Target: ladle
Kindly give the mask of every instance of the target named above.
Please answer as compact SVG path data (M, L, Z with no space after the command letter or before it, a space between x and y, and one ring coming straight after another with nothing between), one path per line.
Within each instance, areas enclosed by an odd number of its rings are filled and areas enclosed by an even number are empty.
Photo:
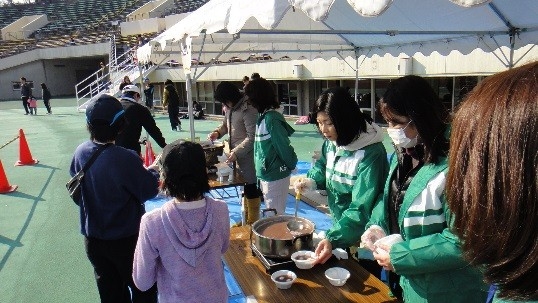
M301 198L301 193L297 191L295 198L295 215L294 219L288 222L287 225L288 230L293 233L293 232L297 233L303 231L305 227L303 222L299 221L297 215L298 209L298 205Z

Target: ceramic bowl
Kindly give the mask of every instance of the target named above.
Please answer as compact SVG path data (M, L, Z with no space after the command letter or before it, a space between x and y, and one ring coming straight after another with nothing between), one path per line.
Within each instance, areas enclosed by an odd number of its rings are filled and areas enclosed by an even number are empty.
M282 289L289 289L296 279L297 277L295 273L291 271L287 270L279 270L275 272L271 275L271 277L272 281L276 284L277 288Z
M343 268L339 267L332 267L334 268L330 268L325 271L325 275L326 277L332 285L337 286L343 286L346 282L347 280L350 276L350 272L347 270Z
M311 251L310 251L301 250L296 252L291 255L291 259L295 262L296 266L300 269L309 269L313 267L314 265L315 257L315 253Z

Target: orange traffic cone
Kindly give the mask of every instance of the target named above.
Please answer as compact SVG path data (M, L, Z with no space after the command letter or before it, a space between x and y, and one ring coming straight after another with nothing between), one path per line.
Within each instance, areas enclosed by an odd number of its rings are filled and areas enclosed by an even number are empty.
M25 135L22 129L20 129L19 132L19 147L20 152L19 159L15 164L15 166L30 165L32 165L38 163L39 161L35 159L33 159L25 137Z
M155 154L152 148L151 143L149 140L146 140L145 147L144 166L148 167L149 166L155 161Z
M19 187L16 185L10 185L7 179L1 160L0 161L0 194L9 193L14 191Z

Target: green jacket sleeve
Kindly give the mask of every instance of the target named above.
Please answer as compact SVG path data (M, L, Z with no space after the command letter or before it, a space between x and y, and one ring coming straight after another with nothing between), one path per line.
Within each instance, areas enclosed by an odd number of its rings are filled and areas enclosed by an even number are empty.
M343 248L357 244L361 236L365 232L365 227L370 218L374 206L377 201L379 195L382 191L384 183L387 177L388 169L388 165L385 152L381 145L378 151L367 153L367 156L360 162L358 170L358 178L353 186L352 195L352 200L348 208L343 213L341 217L327 232L326 236L333 246Z
M279 158L283 161L290 171L295 169L298 159L293 147L292 146L288 134L290 134L289 130L290 126L283 120L274 119L268 126L271 137L272 142L276 152Z
M463 260L459 239L447 227L442 232L428 235L412 239L399 243L393 245L390 252L391 262L397 274L402 275L407 275L424 274L468 267L469 263ZM450 225L451 219L450 212L445 201L443 205L447 221Z
M315 181L317 189L326 189L326 172L327 158L326 160L327 147L328 141L327 143L326 139L322 146L320 158L316 161L313 167L308 171L307 176Z
M386 215L386 206L383 193L380 193L380 194L376 200L374 207L372 211L371 217L369 221L365 226L365 230L369 228L369 227L373 225L377 225L381 227L386 232L384 233L388 234L388 227L386 224L387 220Z

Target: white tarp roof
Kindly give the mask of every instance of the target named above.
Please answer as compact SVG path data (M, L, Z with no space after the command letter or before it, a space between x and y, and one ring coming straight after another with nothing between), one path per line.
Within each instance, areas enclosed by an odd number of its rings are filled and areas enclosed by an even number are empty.
M207 3L139 49L137 58L142 62L152 61L158 63L179 59L181 38L192 37L192 57L206 63L226 50L218 60L226 61L231 57L238 57L244 60L251 54L267 54L274 59L287 56L292 59L343 56L355 56L354 49L361 55L405 54L411 56L418 52L427 55L435 51L444 55L456 49L464 54L478 48L488 52L504 47L504 55L498 58L507 64L512 61L509 50L511 46L515 49L531 44L538 44L538 0L337 0L212 0Z

